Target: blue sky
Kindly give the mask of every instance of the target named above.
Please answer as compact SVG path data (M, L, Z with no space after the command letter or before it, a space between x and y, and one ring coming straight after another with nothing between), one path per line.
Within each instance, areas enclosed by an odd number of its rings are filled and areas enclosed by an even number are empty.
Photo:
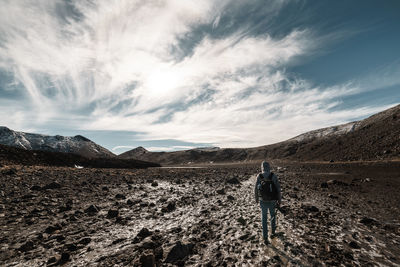
M22 1L0 0L0 124L15 130L51 134L72 135L81 134L118 154L140 145L154 151L170 151L201 146L248 147L268 144L284 140L307 131L360 119L400 103L400 1L210 1L169 0L145 1L61 1Z

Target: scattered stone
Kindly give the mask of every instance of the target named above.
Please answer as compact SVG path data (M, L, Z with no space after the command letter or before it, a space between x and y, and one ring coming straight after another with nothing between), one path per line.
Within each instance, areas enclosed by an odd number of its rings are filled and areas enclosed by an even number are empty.
M20 246L18 250L23 251L21 252L26 252L32 250L34 247L34 243L31 241L27 241L27 242Z
M7 168L9 169L5 169L0 172L4 175L15 175L17 172L18 171L14 168Z
M231 201L235 200L235 199L232 195L228 195L227 198L227 199Z
M39 191L43 189L41 187L37 185L34 185L29 189L33 191Z
M114 245L122 242L126 240L126 238L119 238L115 240L111 243Z
M86 238L82 238L81 241L80 239L78 243L82 245L86 245L90 243L91 242L91 238L87 237L84 237Z
M159 246L155 248L154 251L154 255L156 260L159 260L163 258L163 248L160 246Z
M240 217L236 220L242 225L245 226L247 224L246 220L242 217Z
M103 186L102 189L102 191L109 191L109 188L107 186Z
M57 189L61 188L61 184L60 184L56 182L51 182L53 183L48 184L42 188L46 190L47 189Z
M182 244L179 240L171 249L168 253L168 254L165 260L166 263L175 263L179 261L184 261L189 255L193 254L194 244L191 243L187 244Z
M155 257L152 251L151 250L147 250L141 255L140 260L139 260L142 267L152 267L156 266L155 263Z
M140 237L142 239L147 238L145 237L151 236L151 232L147 228L143 227L139 232L136 237Z
M158 186L158 182L157 181L153 181L151 184L151 186L156 187Z
M63 227L59 224L54 224L56 225L49 226L45 229L45 233L50 234L54 233L55 231L63 229L61 228Z
M114 209L110 209L108 212L107 217L109 219L117 217L119 215L119 211Z
M303 210L306 212L311 212L311 213L315 212L319 212L319 210L316 206L312 205L302 205Z
M94 205L90 205L86 210L85 208L85 213L90 214L88 215L93 215L97 213L98 211L99 213L99 209L98 207Z
M115 198L118 199L126 199L126 196L122 194L116 194Z
M216 190L217 195L218 194L221 194L222 195L226 193L224 188Z
M57 261L56 257L52 256L54 257L49 258L47 262L47 265L54 263Z
M54 236L58 242L61 242L65 240L65 236L61 235L56 235L58 236Z
M176 209L176 203L174 201L170 201L167 205L167 206L162 208L162 212L171 212Z
M322 184L321 182L321 188L328 188L328 183L327 182L323 182Z
M328 185L336 185L343 186L347 186L350 185L342 181L334 180L330 180L326 182Z
M131 206L135 204L134 203L132 200L128 199L127 201L127 205Z
M350 247L354 249L360 249L361 248L359 244L356 242L355 241L351 241L349 244Z
M65 248L69 251L72 252L78 250L78 248L75 244L71 243L67 243L69 244L65 244Z
M361 219L360 222L361 223L368 226L377 225L379 224L378 221L375 220L375 219L367 217L365 217Z
M238 178L234 177L232 178L227 180L226 182L229 184L240 184L240 180L239 182Z
M61 257L58 263L59 264L61 265L69 261L70 259L70 254L66 252L63 252L61 255Z

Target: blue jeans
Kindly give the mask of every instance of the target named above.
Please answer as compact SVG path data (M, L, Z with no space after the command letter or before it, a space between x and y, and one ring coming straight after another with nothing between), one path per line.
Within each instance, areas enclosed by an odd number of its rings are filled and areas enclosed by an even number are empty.
M268 211L269 211L271 218L271 226L272 234L274 234L276 229L276 215L275 210L276 202L274 201L262 201L261 199L260 204L260 205L262 212L262 221L263 233L263 237L264 239L268 239Z

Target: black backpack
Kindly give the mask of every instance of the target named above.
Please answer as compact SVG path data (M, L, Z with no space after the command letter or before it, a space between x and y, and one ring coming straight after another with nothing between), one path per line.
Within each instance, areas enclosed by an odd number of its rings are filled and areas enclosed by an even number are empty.
M267 201L278 200L278 191L275 185L272 180L272 178L274 174L271 172L269 176L267 178L263 177L262 173L260 173L261 178L260 181L259 193L260 193L262 200Z

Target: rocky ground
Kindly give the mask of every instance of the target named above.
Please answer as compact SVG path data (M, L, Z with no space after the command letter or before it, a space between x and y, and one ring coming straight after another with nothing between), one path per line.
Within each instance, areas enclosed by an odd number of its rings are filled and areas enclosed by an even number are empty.
M261 241L261 231L260 210L253 197L253 188L259 164L230 164L197 168L154 168L138 170L24 166L16 165L0 166L0 266L51 266L55 265L78 266L169 266L264 266L275 265L300 266L323 265L400 266L400 162L312 163L276 162L272 164L281 181L284 196L283 205L284 215L280 213L278 219L279 236L266 247Z

